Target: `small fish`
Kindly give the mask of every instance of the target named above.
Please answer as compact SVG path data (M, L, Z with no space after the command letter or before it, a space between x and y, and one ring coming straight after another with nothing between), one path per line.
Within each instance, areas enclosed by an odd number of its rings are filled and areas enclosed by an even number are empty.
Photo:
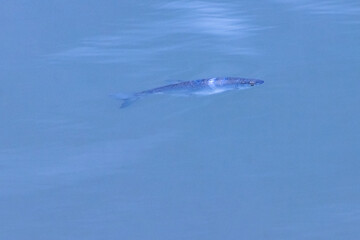
M200 95L210 95L219 93L231 90L238 90L250 88L250 87L260 85L264 83L264 80L252 79L241 78L235 77L220 77L216 78L201 79L190 81L179 82L143 91L135 93L131 95L121 94L115 94L114 96L118 99L123 100L121 108L125 108L136 101L146 96L156 94L165 94L181 96Z

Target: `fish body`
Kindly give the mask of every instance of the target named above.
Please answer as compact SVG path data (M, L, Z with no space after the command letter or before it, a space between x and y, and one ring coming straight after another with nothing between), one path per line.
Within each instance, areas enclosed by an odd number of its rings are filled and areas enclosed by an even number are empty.
M123 101L121 108L126 107L137 100L141 98L149 95L160 94L165 94L181 96L200 95L210 95L219 93L231 90L238 90L250 88L250 87L263 84L265 81L257 79L252 79L233 77L220 77L216 78L211 78L188 81L174 83L151 89L138 92L132 95L126 95L120 94L114 95Z

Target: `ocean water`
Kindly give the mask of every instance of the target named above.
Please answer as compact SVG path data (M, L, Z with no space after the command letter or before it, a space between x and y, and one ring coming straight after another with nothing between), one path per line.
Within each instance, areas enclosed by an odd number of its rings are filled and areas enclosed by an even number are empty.
M320 0L164 1L160 0L148 1L40 1L11 0L2 2L0 9L1 32L0 43L0 238L8 240L23 239L182 239L360 239L360 110L360 2L353 0ZM151 96L123 110L109 95L119 92L130 93L167 84L167 80L192 80L219 76L233 76L264 79L265 84L250 90L230 92L204 97Z

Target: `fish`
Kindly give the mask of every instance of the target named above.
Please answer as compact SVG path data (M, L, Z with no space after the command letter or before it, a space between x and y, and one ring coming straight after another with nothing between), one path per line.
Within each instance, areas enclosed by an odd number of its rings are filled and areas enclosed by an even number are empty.
M216 77L214 78L209 78L187 81L179 81L175 83L169 84L151 89L138 92L131 94L125 94L119 93L113 95L115 98L122 101L120 108L124 108L129 106L140 99L150 95L161 94L165 94L179 96L189 96L196 95L203 96L216 94L232 90L239 90L246 89L263 84L265 81L257 79L252 79L236 77Z

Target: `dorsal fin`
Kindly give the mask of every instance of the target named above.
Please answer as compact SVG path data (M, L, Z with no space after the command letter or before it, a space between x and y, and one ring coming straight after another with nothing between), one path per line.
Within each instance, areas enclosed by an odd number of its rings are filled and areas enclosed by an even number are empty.
M177 80L169 79L164 81L170 84L174 84L182 82L182 80Z

